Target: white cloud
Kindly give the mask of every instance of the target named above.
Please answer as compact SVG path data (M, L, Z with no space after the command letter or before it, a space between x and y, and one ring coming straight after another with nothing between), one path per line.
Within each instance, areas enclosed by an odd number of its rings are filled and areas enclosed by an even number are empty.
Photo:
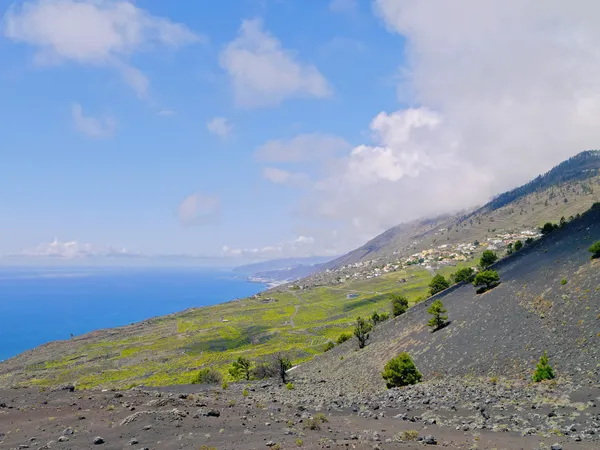
M291 172L282 169L271 167L265 167L263 170L263 177L273 183L297 188L306 187L310 185L310 178L307 174Z
M178 217L182 225L188 226L205 224L213 220L218 215L220 208L220 197L213 195L208 195L197 192L185 198L178 207Z
M321 98L331 95L331 89L326 79L315 66L298 61L293 52L284 49L278 39L263 29L263 24L260 19L243 21L237 38L226 46L220 56L221 66L228 72L233 85L236 101L239 106L250 108L278 105L285 100L292 97L307 96Z
M358 0L331 0L329 4L329 8L331 12L338 13L353 13L357 12L358 8Z
M233 129L233 125L226 118L222 117L215 117L207 122L207 128L210 133L215 135L223 139L225 139L230 136Z
M166 109L162 109L158 111L157 115L163 117L171 117L176 115L176 113L174 110Z
M116 248L111 246L105 247L99 247L89 243L81 243L77 241L68 241L64 242L56 239L53 242L43 243L34 248L24 250L15 256L38 257L68 259L75 259L93 257L125 257L140 256L140 253L133 253L124 248Z
M97 118L84 115L83 110L80 104L74 103L71 107L72 116L76 129L83 134L93 138L106 138L111 136L114 134L116 127L116 123L111 117Z
M128 63L128 59L133 53L159 46L178 47L203 39L183 25L172 22L164 18L153 16L130 1L120 0L35 0L12 5L5 14L2 23L3 34L11 40L28 44L36 48L35 62L42 65L55 64L65 61L71 61L86 65L107 66L118 70L123 78L140 96L144 96L148 90L149 82L145 75Z
M302 134L288 140L273 140L269 141L257 149L256 156L259 160L271 162L306 162L331 158L342 153L350 148L350 144L342 138L334 135L316 133L312 134Z
M277 244L253 248L236 248L225 245L221 249L222 256L231 257L248 258L258 260L265 260L281 258L296 257L327 256L335 256L338 254L322 246L319 247L315 245L315 237L301 235L296 238L288 241L281 242Z
M325 175L317 179L301 206L303 214L316 220L329 219L337 227L340 247L346 250L364 243L364 239L399 223L422 217L449 213L485 202L493 195L525 182L580 151L597 147L600 140L600 32L595 19L600 14L600 3L588 0L578 2L544 1L461 0L457 2L440 2L432 0L376 0L374 9L391 32L398 35L398 62L406 61L400 69L399 101L412 107L377 115L371 123L372 140L349 151L345 156L325 165Z

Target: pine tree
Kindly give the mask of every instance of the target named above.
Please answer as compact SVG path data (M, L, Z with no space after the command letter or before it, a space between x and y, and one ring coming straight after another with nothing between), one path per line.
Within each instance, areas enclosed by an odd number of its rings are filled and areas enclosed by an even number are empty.
M550 380L556 378L552 368L549 363L549 359L545 350L544 353L541 357L539 363L537 364L535 372L532 379L536 382L540 382L544 380Z
M444 307L443 303L439 300L435 300L431 305L427 311L428 313L434 316L428 321L428 326L432 327L432 331L436 331L442 328L447 324L448 316L443 315L448 311Z
M386 384L388 388L399 387L415 384L421 381L422 375L417 369L408 353L404 352L397 357L390 360L386 365L382 373L382 377L386 380Z
M354 335L358 338L359 348L363 349L369 336L369 332L371 331L372 327L370 323L364 319L359 316L356 320L354 331Z
M409 305L408 300L404 295L393 295L391 300L392 306L393 316L396 317L403 314L407 311Z

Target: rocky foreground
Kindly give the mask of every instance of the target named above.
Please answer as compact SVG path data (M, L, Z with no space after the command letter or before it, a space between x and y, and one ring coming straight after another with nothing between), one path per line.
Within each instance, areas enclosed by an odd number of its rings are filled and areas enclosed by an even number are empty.
M137 388L125 391L75 391L69 385L60 390L41 392L34 388L0 390L0 449L207 449L328 448L383 449L392 448L413 449L440 446L465 449L600 449L600 385L589 382L574 384L567 381L529 385L523 381L467 379L439 379L411 387L362 396L357 393L350 395L330 389L326 381L293 379L293 390L273 381L231 385L227 388L204 386L177 386L155 390Z

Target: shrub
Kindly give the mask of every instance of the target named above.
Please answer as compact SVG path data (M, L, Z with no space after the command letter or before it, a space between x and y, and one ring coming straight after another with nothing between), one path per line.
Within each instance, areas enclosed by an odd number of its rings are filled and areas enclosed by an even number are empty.
M324 352L326 352L333 349L335 346L334 342L330 341L328 341L324 348Z
M283 382L281 383L286 383L287 376L287 372L292 366L291 360L285 355L281 353L277 353L272 356L271 363L273 370L276 375Z
M450 283L440 274L434 276L429 285L430 291L431 296L435 295L440 292L441 292L450 287Z
M600 258L600 241L596 241L589 249L589 253L590 251L592 254L592 259Z
M251 372L251 368L252 364L250 360L241 356L236 359L232 364L232 366L229 370L229 374L236 380L242 380L240 379L250 380Z
M533 376L533 380L536 382L540 382L544 380L550 380L555 378L552 367L550 366L548 357L546 352L544 352L540 359L539 363L537 364L536 369Z
M490 250L485 250L487 251L484 251L480 259L479 267L483 268L487 268L498 260L498 256L494 252Z
M303 446L303 440L299 438L297 439L296 440L296 445L299 447Z
M500 281L500 278L497 271L493 270L486 270L478 273L475 277L473 284L477 287L484 287L477 292L479 293L484 292L498 285Z
M289 381L286 385L286 389L288 390L292 390L294 389L294 385L290 382Z
M385 312L379 315L380 319L380 322L383 322L389 319L389 314Z
M561 285L566 285L567 283L567 279L565 278L564 277L561 281Z
M530 237L525 240L525 245L529 245L533 243L534 241L534 239Z
M400 440L405 441L415 441L419 438L419 434L417 430L404 430L400 435Z
M262 361L257 363L252 370L252 377L256 379L262 379L269 378L274 376L273 369L270 363L266 361Z
M341 344L348 340L352 338L352 334L345 332L341 334L340 334L338 338L337 339L337 344Z
M440 300L435 300L428 309L427 312L434 316L428 321L428 326L432 327L432 331L436 331L444 327L447 323L448 316L443 315L447 312Z
M328 423L329 421L326 415L322 413L317 413L313 418L321 423Z
M514 244L514 250L517 251L521 250L523 247L523 242L521 240L517 240Z
M373 329L372 328L371 324L359 316L356 320L354 331L354 334L357 338L359 344L359 348L363 349L369 336L369 332Z
M453 275L453 279L455 283L466 282L472 282L474 278L475 274L475 272L473 268L469 267L465 267L460 269Z
M206 368L200 370L193 378L191 382L193 384L218 384L222 382L223 377L222 373L214 369L210 368Z
M398 294L393 294L391 297L392 311L394 318L403 314L407 311L409 304L408 299L404 295Z
M381 376L386 380L386 384L388 388L399 387L415 384L421 381L422 376L415 366L408 353L404 352L399 355L399 356L388 361Z
M227 381L225 379L222 383L222 389L224 390L228 389L229 385Z
M242 392L242 394L244 397L248 397L249 395L249 391L246 389L245 388Z

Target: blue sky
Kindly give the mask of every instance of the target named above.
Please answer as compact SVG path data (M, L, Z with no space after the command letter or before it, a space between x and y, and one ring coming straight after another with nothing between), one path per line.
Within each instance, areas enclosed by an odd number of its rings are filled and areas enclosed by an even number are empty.
M548 42L545 25L552 24L552 36L595 27L586 19L595 7L592 2L574 11L558 6L524 9L520 16L499 5L495 17L477 3L465 0L465 15L443 7L433 19L434 3L396 0L263 0L172 2L153 0L33 0L26 2L0 0L3 16L0 40L0 62L2 142L0 146L0 254L26 253L32 256L64 251L64 246L39 245L54 241L78 241L75 253L129 252L206 255L251 259L318 254L340 254L398 222L472 206L597 143L595 77L570 74L574 66L589 74L598 74L598 57L589 50L599 38L594 30L588 41ZM504 162L515 154L525 163L516 168ZM547 80L535 76L540 67L545 70ZM531 45L517 45L516 38Z

